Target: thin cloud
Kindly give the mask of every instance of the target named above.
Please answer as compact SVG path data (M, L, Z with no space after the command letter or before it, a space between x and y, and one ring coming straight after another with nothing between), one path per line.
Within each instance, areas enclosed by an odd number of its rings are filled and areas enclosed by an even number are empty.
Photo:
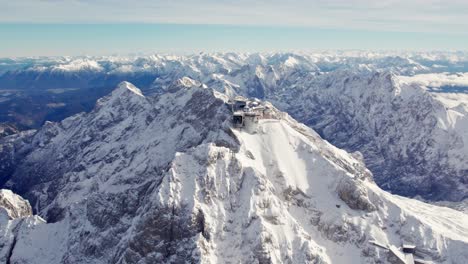
M468 1L450 0L445 1L437 0L384 0L380 1L362 0L315 0L311 1L301 0L282 1L274 0L247 1L243 0L236 1L226 0L217 1L209 0L192 1L188 0L171 0L158 1L142 0L138 1L110 0L31 0L13 1L0 0L0 22L63 23L157 23L212 24L284 26L295 26L383 31L422 32L431 32L465 34L468 27Z

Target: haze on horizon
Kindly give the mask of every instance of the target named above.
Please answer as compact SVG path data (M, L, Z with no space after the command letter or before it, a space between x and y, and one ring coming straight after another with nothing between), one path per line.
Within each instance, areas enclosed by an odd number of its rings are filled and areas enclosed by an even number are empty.
M180 0L176 1L72 0L26 0L20 1L0 0L0 57L25 56L98 55L158 52L244 51L309 50L325 49L420 50L466 50L468 46L468 2L461 0L385 0L381 1L361 0L331 0L253 1L204 0L198 1Z

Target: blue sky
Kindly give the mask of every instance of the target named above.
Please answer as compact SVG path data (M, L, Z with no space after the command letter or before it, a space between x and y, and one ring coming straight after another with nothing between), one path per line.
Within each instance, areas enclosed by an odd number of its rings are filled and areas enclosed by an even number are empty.
M206 51L265 51L288 50L352 49L439 50L468 50L468 0L383 0L379 1L361 0L292 0L288 1L204 0L195 1L183 0L145 0L135 1L113 0L0 0L0 56L81 55L97 55L162 52L169 53L180 53Z

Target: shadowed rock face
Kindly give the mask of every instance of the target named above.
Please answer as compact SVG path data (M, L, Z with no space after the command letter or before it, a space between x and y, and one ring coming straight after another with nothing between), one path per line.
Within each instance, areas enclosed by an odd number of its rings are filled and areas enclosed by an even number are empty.
M0 122L0 138L11 135L18 133L19 131L14 125L8 124L1 124Z
M367 190L363 187L350 180L345 178L338 184L337 191L339 197L351 208L357 210L363 210L371 212L376 210L376 206L369 200Z
M141 211L148 200L147 195L158 187L176 152L184 151L207 141L236 149L237 142L227 133L230 114L228 106L210 90L199 87L175 87L172 92L154 97L144 97L139 90L129 83L122 83L112 94L100 100L92 112L71 117L59 123L47 123L39 131L2 139L2 158L10 163L2 163L1 174L6 184L30 200L39 214L50 223L69 221L71 229L79 235L80 243L70 245L65 263L81 262L88 258L121 261L132 258L132 252L117 252L116 248L131 226L131 222ZM135 253L141 258L147 258L149 263L156 259L178 263L183 259L194 259L189 255L182 257L176 248L185 242L189 248L196 248L192 238L199 228L191 226L191 214L176 206L161 204L138 224L132 241L125 241L131 250L137 244L141 246ZM160 248L153 248L155 239L161 241ZM69 200L75 200L76 204L70 207ZM154 240L145 241L145 236ZM0 200L7 208L8 203Z
M147 263L170 263L197 262L201 256L196 254L197 250L197 246L194 240L196 235L202 233L202 222L197 222L192 217L191 213L183 206L163 207L151 208L148 212L136 226L136 230L128 244L128 248L125 249L116 261L120 261L123 263L134 263L143 260Z
M177 92L154 98L147 98L139 95L124 87L120 87L109 96L99 100L94 110L90 114L74 116L59 123L47 123L34 137L31 144L35 147L34 153L30 153L16 167L14 172L10 175L12 187L29 199L34 204L38 203L39 210L43 209L43 203L47 204L61 192L60 188L68 182L94 177L93 173L89 171L89 166L102 163L111 171L119 171L130 165L137 157L144 160L137 160L143 164L137 173L142 175L156 173L162 170L172 158L174 151L179 151L196 145L203 141L211 132L205 120L209 120L215 126L222 126L227 119L228 109L221 100L214 97L212 93L205 89L196 87L181 89ZM152 157L142 157L142 152L149 149L153 152L159 149L163 151L155 153L156 164L152 165L142 161ZM30 194L33 186L47 189L45 201L38 200L38 196ZM128 181L139 181L130 175L118 180L124 183ZM138 137L138 144L129 146L124 143L133 140L133 137ZM168 136L164 135L169 131L174 131ZM93 186L85 186L92 190ZM218 115L224 115L223 119Z
M4 138L0 138L0 186L4 186L4 185L11 177L16 169L19 162L30 152L32 148L31 144L33 136L36 132L34 129L29 131L21 132Z
M289 97L277 100L285 100L289 103L285 108L294 117L313 128L322 136L333 144L352 152L358 151L362 154L367 167L372 171L375 181L383 188L397 194L410 197L419 195L426 199L435 201L442 200L460 201L468 197L466 185L468 172L466 163L467 155L463 150L466 138L452 128L445 128L444 119L448 114L448 109L419 87L400 85L392 74L378 73L351 76L347 73L336 73L309 82L309 87L300 93L300 101Z

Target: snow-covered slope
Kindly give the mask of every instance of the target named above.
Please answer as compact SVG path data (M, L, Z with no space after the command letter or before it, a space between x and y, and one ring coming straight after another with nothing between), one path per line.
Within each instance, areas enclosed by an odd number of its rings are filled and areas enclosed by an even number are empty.
M420 253L438 263L465 263L468 259L468 214L389 194L378 188L358 155L351 155L331 145L309 128L297 122L286 114L274 109L270 119L261 120L253 131L232 128L230 108L226 96L186 78L172 84L166 92L153 96L146 96L130 83L123 83L108 96L100 100L92 112L71 117L59 123L48 123L36 133L0 138L0 146L15 146L3 150L13 156L13 170L1 171L8 179L7 186L28 198L38 215L0 222L2 248L0 257L12 263L201 263L387 263L387 253L370 242L399 246L404 242L415 244Z
M378 184L393 192L410 197L418 195L431 200L447 200L460 201L468 196L467 180L468 174L468 136L466 132L467 112L459 98L457 104L448 105L437 98L444 95L429 92L419 85L401 81L399 77L391 73L372 72L358 75L346 71L332 73L300 80L293 93L289 92L278 95L274 100L296 118L317 130L325 138L337 146L352 152L358 151L363 154L366 164L373 173Z

